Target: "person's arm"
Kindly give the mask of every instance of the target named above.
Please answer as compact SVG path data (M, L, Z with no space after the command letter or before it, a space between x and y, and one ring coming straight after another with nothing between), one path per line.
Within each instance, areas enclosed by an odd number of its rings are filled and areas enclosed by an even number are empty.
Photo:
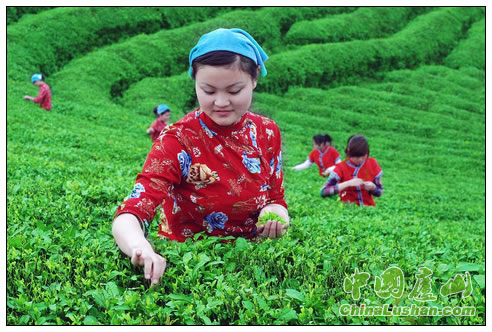
M156 121L152 122L152 123L147 130L147 134L151 135L155 130L154 128L155 122Z
M112 229L113 235L118 246L122 251L124 253L131 258L132 264L139 266L144 266L144 274L146 279L150 281L152 285L156 285L162 276L166 268L166 260L161 256L155 253L151 245L144 236L144 233L136 216L129 213L124 213L117 216L113 221L113 225Z
M308 157L304 162L293 167L291 168L298 171L301 170L309 168L313 163Z
M353 178L353 179L343 182L338 185L338 190L339 192L344 190L350 187L356 187L361 185L364 183L363 179L357 178Z
M334 165L332 166L327 168L322 174L325 176L329 176L330 173L335 169L336 165Z
M272 167L272 173L270 177L270 184L271 188L269 192L269 197L268 204L260 210L259 218L269 211L275 213L285 221L285 224L275 221L269 220L263 225L259 225L257 230L260 236L264 237L275 238L283 236L290 225L287 204L285 201L284 194L282 162L281 141L280 131L276 125L273 129L275 141L274 151L270 164Z
M382 170L375 178L373 182L368 181L364 182L364 189L366 190L372 195L376 197L380 197L383 193L383 189L381 180L382 174Z
M31 96L25 95L24 98L24 100L28 100L33 101L35 98Z
M134 188L128 197L118 207L113 223L113 235L118 246L126 255L130 257L133 264L144 266L145 279L150 279L153 284L157 283L165 270L165 259L155 253L146 237L150 223L154 218L157 208L169 194L168 190L175 184L179 184L181 179L180 164L176 156L182 147L175 137L171 137L161 144L154 144L143 167L142 172L138 174ZM164 167L158 163L164 159L172 162Z
M326 197L335 195L348 188L362 185L364 181L359 178L355 178L342 182L340 177L336 171L332 171L328 179L322 188L320 193L321 197Z

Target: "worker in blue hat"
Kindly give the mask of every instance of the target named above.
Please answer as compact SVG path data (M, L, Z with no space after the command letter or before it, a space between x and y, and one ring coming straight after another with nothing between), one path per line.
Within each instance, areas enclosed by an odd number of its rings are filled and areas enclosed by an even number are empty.
M39 104L41 108L45 109L46 111L50 111L52 107L51 102L51 92L50 88L44 81L42 74L38 73L31 76L31 82L39 88L39 93L37 97L34 97L26 95L24 97L25 100L30 100L34 102Z
M171 111L168 106L164 104L160 104L153 109L156 119L147 130L147 134L151 135L152 141L155 142L158 138L162 130L167 127L171 115Z
M143 267L145 278L157 285L166 268L166 259L153 249L146 237L150 224L159 211L158 236L176 241L196 240L199 233L220 237L226 236L241 237L255 241L261 238L278 238L284 236L289 226L289 217L284 194L280 130L275 122L250 110L253 94L258 78L267 74L265 62L268 58L260 46L246 31L239 29L217 29L202 36L189 54L190 76L194 79L195 91L199 107L163 131L153 145L141 172L137 176L135 185L129 196L119 205L113 221L113 234L118 246L131 260L132 264Z

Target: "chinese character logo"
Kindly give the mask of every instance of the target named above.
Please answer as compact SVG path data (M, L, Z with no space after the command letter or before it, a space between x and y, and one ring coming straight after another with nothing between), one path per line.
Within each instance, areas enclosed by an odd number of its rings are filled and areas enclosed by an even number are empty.
M401 269L397 267L390 267L384 271L380 277L376 276L375 279L374 289L378 297L385 299L389 298L391 296L395 298L400 298L403 294L405 288L405 284L404 275Z
M471 277L469 272L465 272L465 277L461 274L458 273L455 277L450 279L442 286L440 290L440 294L444 297L455 294L462 293L462 298L465 298L471 295L472 291L472 286Z
M354 300L358 300L360 297L360 288L361 288L367 285L367 281L369 280L370 276L370 274L366 272L360 272L359 274L358 268L355 268L355 273L350 276L352 277L345 277L343 286L346 293L351 293Z
M425 267L421 267L416 275L416 280L414 288L408 296L408 298L413 300L420 301L435 301L438 297L432 294L432 289L431 285L432 281L431 277L433 273L432 270Z

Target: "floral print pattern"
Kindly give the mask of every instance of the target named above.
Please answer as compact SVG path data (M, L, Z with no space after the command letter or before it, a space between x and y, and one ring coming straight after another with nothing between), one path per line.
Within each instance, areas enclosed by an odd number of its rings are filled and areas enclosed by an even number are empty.
M142 192L145 192L145 187L140 183L135 183L134 187L129 196L126 197L126 201L127 200L131 198L140 198Z
M178 155L177 155L180 166L182 178L186 178L188 175L191 163L191 157L186 151L182 150L181 151Z
M260 159L258 158L251 158L247 157L246 152L243 152L243 161L242 159L243 164L248 170L251 173L261 173L260 163Z
M176 199L174 199L172 214L175 214L179 212L180 210L181 212L181 209L177 203Z
M216 229L221 229L223 230L228 219L227 215L222 212L212 212L212 213L206 216L204 222L204 226L207 226L208 231L211 232Z
M209 129L204 122L200 119L199 118L200 124L201 126L209 138L212 138L213 136L217 136L217 133Z
M252 125L250 129L250 136L252 144L255 148L258 148L256 138L257 134L256 130L256 126Z
M213 183L220 180L218 173L216 171L212 171L207 165L198 163L191 166L187 177L185 178L188 183L194 184L197 189L205 188L209 184Z
M280 178L281 174L280 175L281 171L282 163L282 158L281 153L280 153L277 158L277 166L275 170L276 176L278 178Z

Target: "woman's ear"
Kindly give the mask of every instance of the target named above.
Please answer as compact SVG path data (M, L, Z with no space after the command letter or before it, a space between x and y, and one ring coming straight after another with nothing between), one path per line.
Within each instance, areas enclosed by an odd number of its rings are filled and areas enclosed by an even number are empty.
M255 77L260 77L258 76L261 75L261 66L258 65L257 68L257 76ZM253 81L253 89L255 89L257 85L257 78L255 78Z

